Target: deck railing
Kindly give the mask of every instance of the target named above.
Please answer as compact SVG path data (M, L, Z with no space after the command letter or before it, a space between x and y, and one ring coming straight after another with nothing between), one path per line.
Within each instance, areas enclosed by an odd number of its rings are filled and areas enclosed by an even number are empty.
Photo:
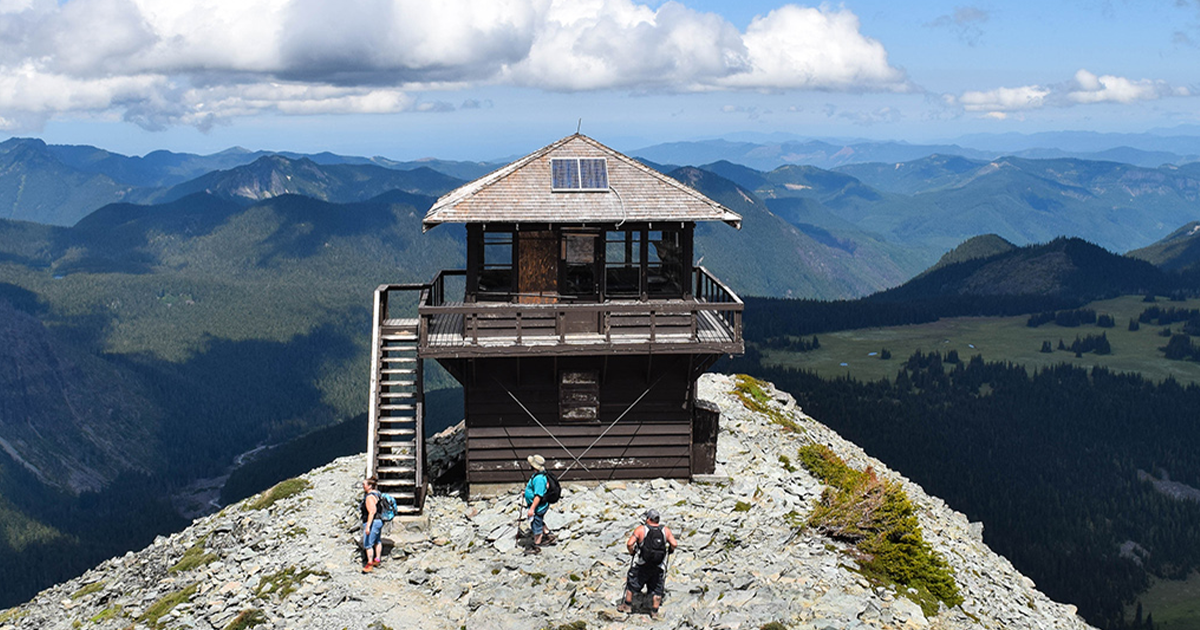
M419 305L421 346L438 345L438 340L429 338L433 331L447 332L447 327L466 344L479 344L480 340L499 337L514 338L518 344L528 339L544 343L555 337L564 344L570 335L581 334L600 335L605 342L612 343L636 337L653 343L662 342L701 341L741 344L743 301L703 267L694 269L693 296L687 299L613 300L597 303L558 302L554 303L464 302L460 291L448 291L447 282L462 283L465 270L442 270L428 285L388 285L398 290L420 289ZM384 296L385 314L388 300Z

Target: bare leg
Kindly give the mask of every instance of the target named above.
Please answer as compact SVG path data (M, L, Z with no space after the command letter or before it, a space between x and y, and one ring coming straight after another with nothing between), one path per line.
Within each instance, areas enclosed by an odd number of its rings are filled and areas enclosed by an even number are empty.
M631 612L632 608L632 599L633 593L628 589L625 590L623 603L617 608L619 612L627 613Z

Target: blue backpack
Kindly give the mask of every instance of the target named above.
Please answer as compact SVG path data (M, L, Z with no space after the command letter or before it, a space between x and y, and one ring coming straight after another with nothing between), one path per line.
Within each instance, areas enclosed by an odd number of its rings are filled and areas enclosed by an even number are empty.
M377 496L376 517L385 522L389 522L395 518L397 510L397 504L395 499L391 494L380 492L376 492Z

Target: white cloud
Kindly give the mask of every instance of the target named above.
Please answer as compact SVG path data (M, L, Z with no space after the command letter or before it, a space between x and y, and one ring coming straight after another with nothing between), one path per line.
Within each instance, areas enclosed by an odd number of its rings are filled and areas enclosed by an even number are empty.
M1010 111L1039 108L1045 105L1047 97L1052 93L1050 89L1037 86L1024 86L1015 88L999 88L987 91L970 91L963 93L957 100L966 111Z
M751 71L731 75L719 82L723 86L764 89L874 90L896 91L909 89L904 72L890 65L883 44L859 33L858 17L846 9L834 11L823 6L818 9L787 5L753 20L744 37Z
M1134 80L1110 75L1098 76L1081 68L1075 75L1075 89L1067 93L1067 98L1077 103L1090 103L1113 102L1126 104L1142 100L1154 100L1168 96L1189 96L1188 88L1171 88L1165 81L1143 80Z
M987 112L993 114L1053 107L1068 107L1085 104L1108 103L1127 104L1176 96L1191 96L1190 90L1185 87L1172 87L1164 81L1144 79L1136 80L1110 75L1098 76L1082 68L1071 80L1048 86L1031 85L1012 88L1000 88L984 91L968 91L957 97L946 95L946 103L958 105L967 112Z
M212 125L214 120L263 112L293 114L453 109L445 103L431 105L413 95L423 91L486 84L506 84L553 91L601 90L671 91L752 90L823 90L864 91L909 89L904 72L890 65L882 43L862 35L857 17L850 10L786 5L754 20L744 33L716 13L701 13L671 0L656 8L630 0L263 0L0 0L0 116L7 124L76 112L115 112L152 129L174 124Z

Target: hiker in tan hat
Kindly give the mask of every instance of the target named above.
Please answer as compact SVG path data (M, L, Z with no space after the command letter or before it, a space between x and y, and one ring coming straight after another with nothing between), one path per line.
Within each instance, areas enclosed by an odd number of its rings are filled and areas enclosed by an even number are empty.
M560 492L557 480L545 469L545 459L540 454L527 456L527 461L535 472L527 483L524 492L525 503L528 507L526 517L531 519L532 544L524 553L529 554L539 554L541 546L552 546L556 544L557 538L546 529L544 518L549 509L551 503L557 500Z

